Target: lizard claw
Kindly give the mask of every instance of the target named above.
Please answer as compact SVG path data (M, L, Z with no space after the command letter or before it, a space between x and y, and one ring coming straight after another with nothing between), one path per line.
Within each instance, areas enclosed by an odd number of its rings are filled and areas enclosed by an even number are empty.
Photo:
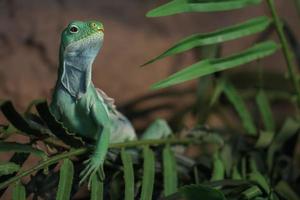
M89 159L85 161L84 160L84 164L86 164L86 166L80 174L80 180L79 184L82 185L87 179L88 181L88 189L90 189L92 180L92 178L94 175L98 175L99 178L102 182L105 178L105 173L104 175L103 165L102 163L94 162L94 160L93 159Z

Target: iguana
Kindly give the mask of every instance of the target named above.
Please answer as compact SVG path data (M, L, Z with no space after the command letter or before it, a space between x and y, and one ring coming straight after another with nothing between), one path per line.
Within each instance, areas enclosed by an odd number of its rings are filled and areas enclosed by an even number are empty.
M104 178L103 165L108 149L109 143L137 139L136 134L129 120L116 109L113 99L109 97L102 91L94 86L91 80L92 66L93 62L99 51L103 43L104 35L104 29L102 23L95 21L72 21L64 30L61 35L58 76L52 97L52 101L50 105L50 110L58 122L62 122L63 126L69 131L84 137L95 141L95 148L89 159L85 162L86 166L80 175L81 179L79 183L83 183L87 179L90 186L92 176L98 173L102 179ZM170 129L164 120L157 120L148 128L144 134L144 138L155 138L164 136L170 134Z

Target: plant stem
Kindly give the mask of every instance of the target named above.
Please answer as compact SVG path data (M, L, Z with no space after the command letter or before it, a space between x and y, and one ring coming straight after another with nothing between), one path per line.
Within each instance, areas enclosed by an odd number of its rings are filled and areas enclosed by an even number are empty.
M184 145L200 142L200 141L194 138L185 138L181 139L173 138L166 138L168 139L163 139L139 140L130 141L122 143L118 143L110 144L109 148L127 148L141 146L150 145L150 146L166 144L182 144Z
M43 161L30 169L22 172L16 176L15 176L8 180L0 184L0 190L7 187L11 184L17 181L23 177L31 174L48 166L58 162L61 160L75 156L77 156L88 152L90 150L87 148L78 148L80 149L71 150L68 152L63 153L52 157L47 160ZM178 138L169 138L167 139L143 140L129 141L129 142L110 144L109 148L119 148L134 147L147 145L154 146L152 145L173 144L188 144L197 143L202 142L201 141L194 138L176 139Z
M15 176L8 180L0 184L0 190L6 187L10 184L15 182L22 178L22 177L27 176L38 170L42 169L63 159L74 156L82 154L86 152L87 152L87 148L79 148L81 149L72 150L68 152L60 154L42 162L31 168L30 169L20 173L19 175Z
M280 20L276 11L274 3L274 0L267 0L274 22L277 33L282 46L282 50L284 55L288 70L289 76L296 92L297 96L297 103L299 108L300 106L300 89L297 78L298 74L297 70L292 60L292 55L289 48L288 43L283 30L283 25Z
M295 3L299 17L300 15L300 0L294 0L295 2Z

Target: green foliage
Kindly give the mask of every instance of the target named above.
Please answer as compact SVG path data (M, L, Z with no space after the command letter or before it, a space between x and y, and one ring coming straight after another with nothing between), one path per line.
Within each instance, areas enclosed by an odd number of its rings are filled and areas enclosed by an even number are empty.
M24 144L20 144L12 142L4 142L0 141L0 152L11 152L9 151L15 152L26 153L30 153L36 156L40 157L45 160L47 157L47 155L42 151L34 148L29 145Z
M124 167L124 171L125 189L125 200L134 200L134 172L132 160L131 155L124 150L126 149L122 149L121 151L121 155L122 161Z
M275 189L277 189L275 190L279 192L278 193L285 197L286 197L286 199L296 200L300 200L300 196L296 194L290 186L286 181L281 180L277 185Z
M242 121L244 127L247 132L248 133L252 135L256 135L256 128L250 113L249 112L242 98L238 93L233 85L228 82L227 82L224 87L224 92L226 96L232 104L239 115Z
M13 193L12 198L12 200L25 200L26 198L26 194L25 187L19 182L17 182L14 187L13 190L12 195Z
M214 153L213 157L213 161L212 174L210 180L213 181L223 180L225 176L225 170L223 162L220 157L218 152L217 152L215 153Z
M60 170L60 175L58 189L57 193L56 200L63 200L70 199L70 195L72 186L74 173L74 169L72 161L68 159L64 159L63 163Z
M167 87L190 80L206 75L213 74L213 73L225 70L242 65L261 58L265 57L274 53L277 49L277 45L271 41L260 43L248 49L239 53L223 58L215 59L209 59L198 62L184 69L157 83L152 85L152 89L158 89Z
M273 132L275 131L275 125L274 121L273 116L270 105L268 98L263 90L260 90L257 95L256 98L256 102L257 104L262 117L262 118L265 128L266 131Z
M180 53L191 49L197 47L209 45L216 44L236 39L243 37L260 32L264 30L271 24L271 20L265 16L254 18L242 23L232 26L231 26L209 33L202 34L202 33L192 35L180 41L164 52L158 56L145 63L143 66L150 64L160 59Z
M177 172L176 161L174 157L173 153L170 147L170 145L166 145L163 151L163 163L164 187L164 195L167 196L177 191L178 183L178 176Z
M212 0L208 1L198 0L173 0L168 3L161 6L148 12L147 15L149 17L157 17L171 15L186 12L210 12L221 11L232 10L242 8L250 5L254 5L258 4L262 1L260 0Z
M92 179L91 198L89 199L94 200L103 200L104 193L103 192L103 182L101 181L100 180L97 175L94 175Z
M213 200L226 200L225 195L224 197L223 193L216 189L202 185L188 185L190 186L185 186L179 189L179 193L177 195L181 196L182 197L186 200L206 199Z
M3 162L5 163L0 163L0 176L11 174L18 171L20 168L20 166L12 162Z
M289 118L288 117L284 123L283 127L281 129L275 137L268 149L267 156L267 165L270 171L274 166L274 161L276 152L280 151L280 150L285 143L296 134L300 127L300 126L299 122L293 119Z
M143 168L143 178L142 183L141 200L151 200L152 198L154 184L155 172L155 159L153 151L147 146L145 146L143 150L144 163Z

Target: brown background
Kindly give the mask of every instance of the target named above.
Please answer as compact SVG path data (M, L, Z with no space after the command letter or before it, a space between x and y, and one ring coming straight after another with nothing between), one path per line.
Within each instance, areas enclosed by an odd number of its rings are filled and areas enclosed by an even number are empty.
M94 19L102 21L105 26L105 41L104 46L94 65L93 78L94 84L107 92L109 96L114 97L118 104L122 103L141 95L149 93L148 87L153 83L182 67L195 62L195 58L192 53L187 53L177 57L164 60L145 68L139 68L139 65L161 52L178 40L193 33L212 31L218 28L240 22L252 17L269 13L265 2L260 6L254 6L250 8L235 11L218 13L185 14L160 18L145 18L145 12L163 3L158 1L130 0L86 0L82 1L73 0L0 0L0 99L11 99L22 110L32 99L49 97L56 78L57 62L60 33L65 26L72 20L79 20ZM293 1L281 0L276 0L277 7L281 15L289 22L296 34L300 35L299 20ZM248 47L253 41L252 37L240 40L226 43L223 49L223 55ZM280 52L264 61L266 68L274 68L285 69Z

